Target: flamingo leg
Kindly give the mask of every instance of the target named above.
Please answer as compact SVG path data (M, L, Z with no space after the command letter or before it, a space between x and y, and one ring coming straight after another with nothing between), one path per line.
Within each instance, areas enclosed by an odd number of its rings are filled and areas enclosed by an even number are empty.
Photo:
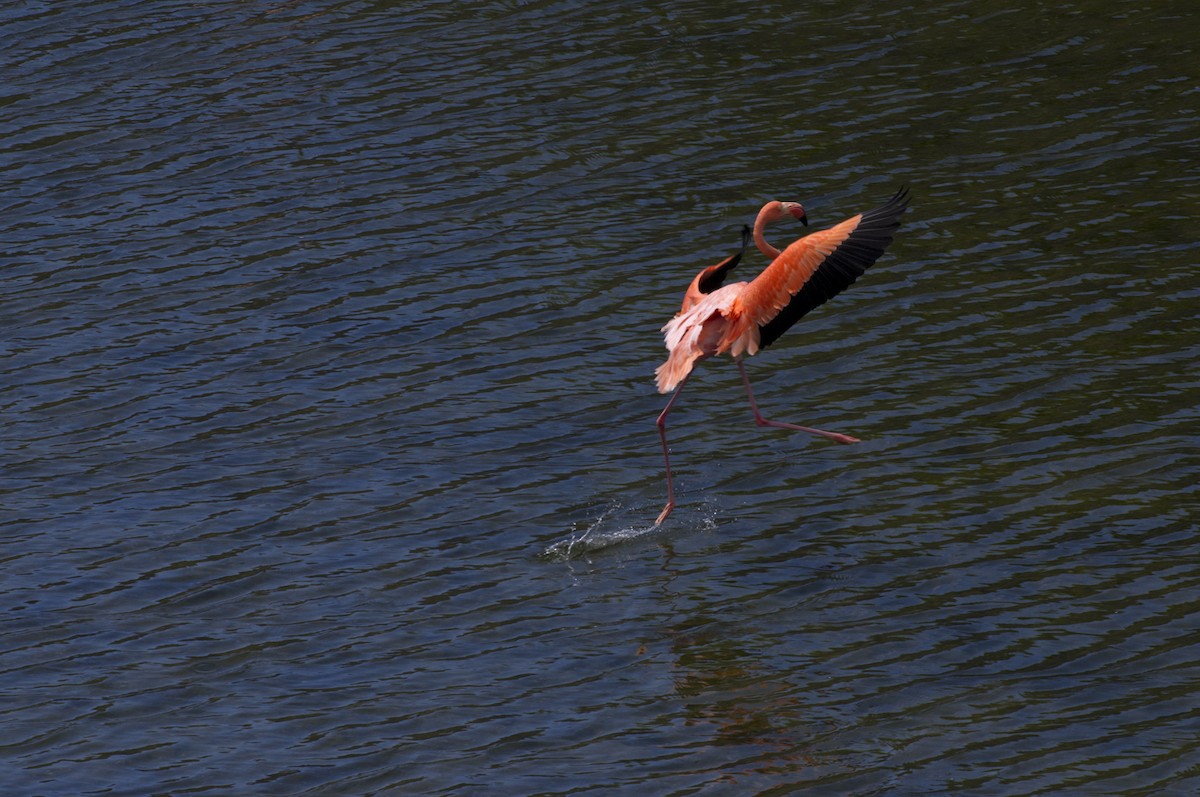
M669 515L675 506L672 474L669 459L669 453L666 435L666 417L678 398L687 380L687 375L681 381L656 421L661 440L666 474L667 488L667 503L653 525L659 526Z
M861 442L860 440L851 436L793 424L766 419L761 414L756 403L747 373L743 363L739 358L737 363L755 419L756 425L761 426L767 426L801 431L827 438L838 443L849 444Z

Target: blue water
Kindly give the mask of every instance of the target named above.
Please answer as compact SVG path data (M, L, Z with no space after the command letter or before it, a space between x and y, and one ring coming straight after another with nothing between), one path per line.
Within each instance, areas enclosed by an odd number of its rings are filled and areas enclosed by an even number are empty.
M22 795L328 794L1191 795L1200 791L1200 373L1197 16L1176 2L1006 10L976 1L915 7L705 1L651 8L588 2L98 3L7 5L0 13L5 81L0 89L0 542L5 790ZM817 230L879 204L906 183L914 202L889 250L861 280L747 364L765 415L861 437L854 447L755 425L731 361L701 363L669 418L678 507L662 528L651 527L666 498L652 372L665 356L660 333L696 272L733 252L740 228L768 198L802 201ZM770 236L779 245L805 231L780 221ZM749 280L762 260L752 251L738 270Z

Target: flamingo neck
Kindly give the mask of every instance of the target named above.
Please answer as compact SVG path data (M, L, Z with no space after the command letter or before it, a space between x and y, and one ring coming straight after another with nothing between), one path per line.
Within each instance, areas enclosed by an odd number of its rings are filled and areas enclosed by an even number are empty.
M756 219L753 230L753 239L758 249L768 258L772 260L780 255L780 251L772 246L765 240L764 231L768 223L777 219L777 214L772 206L776 203L768 203L760 211Z

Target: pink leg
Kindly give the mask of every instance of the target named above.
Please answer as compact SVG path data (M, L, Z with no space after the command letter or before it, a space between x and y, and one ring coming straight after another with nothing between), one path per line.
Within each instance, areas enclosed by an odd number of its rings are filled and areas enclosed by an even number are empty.
M678 398L683 387L687 380L686 375L678 386L662 412L658 417L656 421L661 440L666 471L667 489L667 503L655 522L655 526L660 525L669 515L675 506L672 475L670 465L668 447L665 430L666 424L664 420Z
M851 436L793 424L776 421L764 418L759 411L751 387L746 370L742 361L738 359L737 363L755 417L755 421L758 426L767 426L801 431L825 437L838 443L849 444L861 442L860 440Z

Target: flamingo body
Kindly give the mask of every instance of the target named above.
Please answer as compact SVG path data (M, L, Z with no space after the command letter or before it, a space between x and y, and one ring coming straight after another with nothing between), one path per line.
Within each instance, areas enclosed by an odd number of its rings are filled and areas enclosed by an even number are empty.
M881 255L908 204L908 193L902 189L880 208L850 218L832 227L796 240L776 256L769 266L753 281L720 286L725 274L739 262L741 253L701 272L689 287L680 312L662 328L669 357L656 371L658 392L672 392L700 359L727 353L734 357L751 356L770 344L806 314L855 282ZM761 241L761 226L756 224L757 239Z
M700 272L690 285L679 313L662 328L669 357L655 372L659 393L676 391L657 420L667 469L668 503L655 523L661 523L675 506L665 431L665 418L696 363L706 358L727 353L737 361L757 424L807 431L844 444L858 442L855 437L767 420L758 411L742 360L774 342L803 316L854 283L882 254L909 203L908 191L902 187L887 203L869 212L856 215L832 227L798 239L780 252L765 242L762 233L766 223L791 215L807 224L803 208L797 203L768 202L760 212L752 235L757 246L772 262L752 281L723 285L724 278L739 262L747 246L750 230L743 227L741 252Z

